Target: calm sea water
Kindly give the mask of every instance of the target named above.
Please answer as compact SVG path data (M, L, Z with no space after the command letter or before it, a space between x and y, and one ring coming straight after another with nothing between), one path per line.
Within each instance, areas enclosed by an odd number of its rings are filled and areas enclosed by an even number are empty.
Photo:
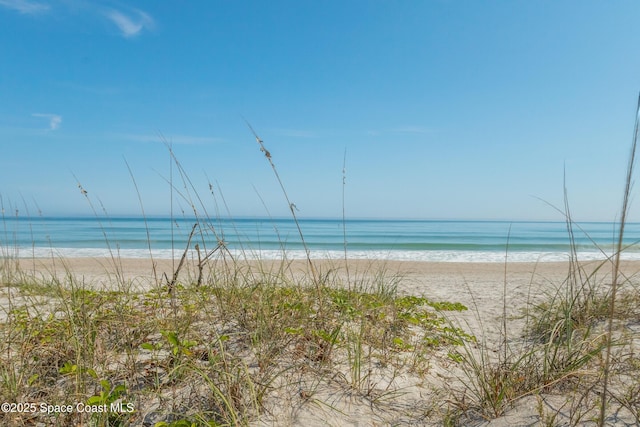
M562 222L450 221L420 220L347 220L344 225L342 220L326 219L301 219L300 225L306 243L313 258L343 258L345 248L345 228L347 257L357 259L378 259L479 262L504 262L506 253L510 261L551 261L566 260L570 251L570 240L566 224ZM38 218L5 218L0 225L0 256L27 257L88 257L107 256L111 253L124 257L148 257L151 252L157 258L179 257L187 245L188 237L196 221L192 219L144 218ZM283 254L292 259L305 257L304 249L295 223L289 219L246 218L242 219L216 219L197 227L189 247L194 250L196 242L202 251L212 250L221 242L236 256L267 259L282 258ZM581 259L600 259L613 252L616 231L614 223L591 223L575 224L573 231L577 250ZM624 259L640 259L640 223L627 224Z

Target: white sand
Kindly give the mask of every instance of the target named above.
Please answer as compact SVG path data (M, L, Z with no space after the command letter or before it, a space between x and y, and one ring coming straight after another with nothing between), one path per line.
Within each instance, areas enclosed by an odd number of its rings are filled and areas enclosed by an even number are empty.
M490 330L494 324L495 318L501 316L505 304L508 316L518 313L528 302L545 296L562 286L569 272L569 264L565 262L522 263L467 263L396 261L378 261L350 260L347 269L343 260L321 260L313 262L318 274L346 282L348 273L351 283L370 282L377 272L384 271L388 282L396 283L399 292L441 301L461 302L479 315ZM72 259L22 259L19 266L22 270L35 276L64 278L70 270L76 278L95 286L111 286L119 280L142 287L148 287L171 278L180 261L139 259L76 258ZM587 275L598 269L593 278L596 283L610 284L612 267L611 263L590 262L582 264ZM287 263L286 267L295 277L309 276L309 267L307 261L298 260ZM624 275L633 281L640 271L640 261L628 261L621 264ZM194 263L187 261L180 270L180 279L184 281L195 280L198 273ZM254 270L275 271L284 266L280 261L264 261L259 264L255 262L249 262ZM230 266L219 260L210 267L214 272ZM503 294L507 299L503 306ZM243 267L248 263L239 263ZM205 275L209 273L205 268Z
M499 337L503 323L503 313L507 316L511 334L517 334L524 325L519 319L527 306L550 296L564 285L569 272L569 262L521 263L465 263L401 261L376 261L350 260L347 268L343 260L315 260L314 265L318 275L329 278L330 283L376 284L376 275L383 271L385 279L381 282L395 284L400 294L421 296L437 301L460 302L470 309L465 312L451 314L454 320L460 323L472 333L483 337L488 343L495 342ZM138 289L146 289L171 280L179 264L179 260L121 259L114 260L106 258L77 258L73 259L24 259L20 261L20 269L39 277L57 276L63 280L70 270L76 279L82 279L87 286L112 287L122 283ZM304 280L310 278L308 262L301 260L290 261L286 264L273 260L260 262L242 262L238 264L242 269L250 266L255 271L276 273L279 269L286 268L292 277L298 277ZM589 262L582 264L585 276L593 274L592 281L606 287L611 283L612 263ZM632 283L639 282L640 261L626 261L621 264L622 277ZM186 261L180 270L179 281L193 282L199 273L194 263ZM218 260L210 265L211 271L205 270L205 276L233 266L228 262Z
M426 297L438 301L462 302L470 311L455 314L453 320L475 335L495 344L500 336L503 315L506 311L510 334L518 334L523 325L517 318L531 301L539 300L560 288L568 276L569 264L565 262L539 263L510 263L506 266L499 263L442 263L395 261L350 261L347 269L343 261L318 261L314 263L319 274L338 279L349 276L351 283L370 282L378 271L386 271L387 283L396 283L399 293ZM420 413L419 405L443 410L435 401L442 398L437 389L444 384L451 384L460 379L456 377L455 367L443 360L435 360L426 381L417 377L400 378L395 381L406 386L403 397L393 400L392 407L385 407L384 403L372 406L370 401L342 391L338 393L328 385L318 386L314 402L308 402L296 395L281 396L272 408L273 413L262 420L259 425L303 425L307 427L326 425L423 425L417 418L405 419L399 414ZM143 288L157 285L156 278L172 277L179 261L160 260L153 263L148 259L122 259L118 260L84 258L59 260L46 259L20 260L20 268L39 277L65 277L68 272L94 286L113 286L114 278ZM513 426L524 425L536 425L538 407L535 399L529 396L520 402L503 417L485 423L476 421L469 425ZM592 276L595 282L607 287L611 282L612 265L605 264ZM640 262L623 262L621 271L634 284L640 269ZM286 266L292 273L301 277L309 272L306 261L294 261ZM186 263L182 269L181 280L197 277L197 269L193 263ZM258 267L264 271L276 270L283 265L276 261L265 261ZM601 264L593 262L582 265L588 275ZM219 261L212 270L226 268ZM550 403L554 399L562 401L558 396L548 396Z

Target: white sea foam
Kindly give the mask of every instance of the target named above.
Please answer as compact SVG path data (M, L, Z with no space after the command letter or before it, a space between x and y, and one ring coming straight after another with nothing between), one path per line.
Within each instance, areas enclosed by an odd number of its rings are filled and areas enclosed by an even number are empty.
M474 263L487 262L491 263L510 262L550 262L565 261L569 259L569 254L562 252L538 252L526 251L509 253L493 251L471 251L421 250L408 251L392 250L365 250L361 251L348 251L347 258L357 260L386 260L440 262L459 262ZM107 249L93 248L46 248L42 247L28 248L0 248L0 257L21 258L90 258L113 257L143 259L152 256L157 259L164 259L181 258L183 251L168 249L152 249L151 253L146 249L123 249L111 251ZM236 259L262 260L279 260L284 258L293 260L307 258L304 250L250 250L244 251L231 249L228 253ZM337 250L313 250L309 252L312 259L344 259L344 252ZM596 251L584 251L578 253L578 259L586 261L606 259L607 255ZM640 252L634 251L622 253L622 260L640 260ZM197 253L193 250L188 252L189 259L197 259Z

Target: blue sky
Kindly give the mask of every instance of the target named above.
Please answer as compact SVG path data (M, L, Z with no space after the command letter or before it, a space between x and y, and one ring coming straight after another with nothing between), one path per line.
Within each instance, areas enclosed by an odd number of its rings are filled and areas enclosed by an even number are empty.
M539 198L562 206L564 169L573 215L580 220L613 220L618 214L640 83L640 4L636 1L435 1L177 1L0 0L0 193L5 209L44 215L91 214L90 206L77 188L77 177L97 207L101 202L110 215L139 214L141 210L125 159L135 176L147 215L170 212L169 157L160 135L167 140L209 209L214 210L208 182L220 190L233 216L286 216L289 211L271 170L243 119L247 119L266 144L300 217L339 217L342 213L342 167L346 149L345 213L352 217L479 219L563 219ZM189 210L188 204L174 197L174 208Z

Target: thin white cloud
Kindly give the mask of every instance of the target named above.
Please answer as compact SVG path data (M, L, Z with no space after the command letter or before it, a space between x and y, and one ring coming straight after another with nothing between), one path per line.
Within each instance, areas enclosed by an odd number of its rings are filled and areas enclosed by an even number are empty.
M127 38L135 37L146 28L148 30L153 28L155 23L152 17L146 13L135 8L133 11L135 16L129 16L117 10L110 10L105 12L105 16L117 26L123 36Z
M218 143L222 142L222 139L213 137L205 137L182 135L165 135L131 134L120 134L115 136L118 137L135 142L152 143L162 143L166 142L172 144L183 144L188 145L205 144Z
M0 6L15 10L23 14L36 14L40 13L45 12L50 9L50 6L46 4L27 0L0 0Z
M33 113L32 116L34 117L45 118L49 120L49 130L56 130L59 128L62 121L62 117L59 115L53 114Z

